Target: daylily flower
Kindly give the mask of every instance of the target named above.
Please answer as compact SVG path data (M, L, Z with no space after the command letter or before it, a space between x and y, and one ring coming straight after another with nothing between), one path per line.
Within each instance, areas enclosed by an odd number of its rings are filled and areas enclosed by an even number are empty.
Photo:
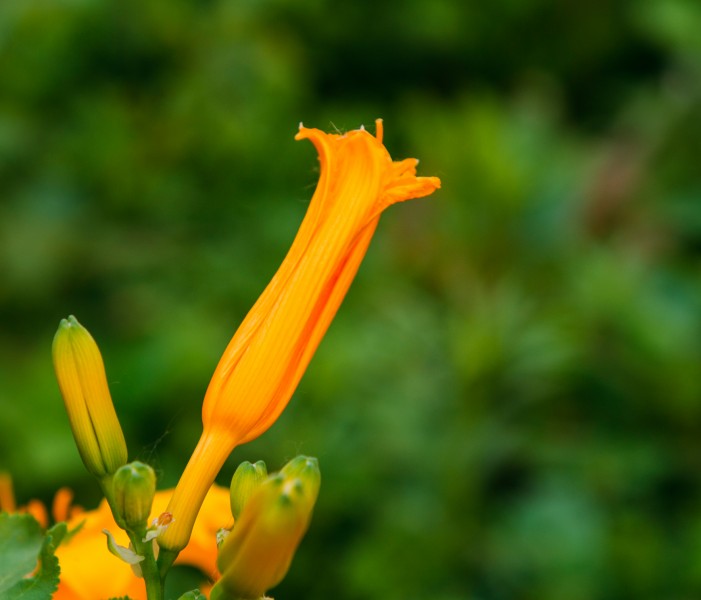
M320 179L306 215L289 252L274 277L246 317L226 349L214 373L203 403L203 434L182 476L167 510L174 515L174 523L159 539L160 546L172 558L186 545L201 502L223 464L235 446L256 438L273 424L287 404L348 289L365 254L383 210L394 203L428 195L441 186L438 177L416 177L416 158L393 162L382 142L382 122L377 120L375 137L362 128L340 135L300 126L296 139L309 139L317 149L321 166Z
M59 586L52 600L94 600L98 598L114 598L127 596L134 600L145 600L144 582L134 574L129 566L107 551L104 530L112 532L117 543L126 546L128 542L127 534L116 525L107 502L103 500L95 510L86 511L71 506L72 492L64 487L56 494L51 512L54 521L67 521L68 531L77 531L60 545L56 552L61 570ZM203 573L203 582L200 589L205 591L220 577L216 567L217 553L216 536L218 531L231 523L229 488L214 485L208 492L195 524L189 544L180 554L175 564L187 565L198 568ZM31 502L25 507L15 508L11 482L7 476L0 476L0 510L24 512L30 512L45 528L48 524L47 509L38 501ZM164 511L172 490L156 492L151 517L156 518Z
M112 533L119 544L128 546L127 534L117 527L106 500L103 500L96 510L85 512L68 521L69 530L83 523L82 527L69 541L58 548L57 553L61 570L61 579L58 590L54 596L54 600L89 600L127 596L135 600L145 600L144 582L122 561L107 551L105 537L102 532L105 528ZM211 582L219 578L216 568L217 547L216 542L216 532L231 521L228 489L215 485L208 491L193 530L193 534L187 547L181 553L175 563L197 567ZM172 490L156 492L150 519L156 518L164 511Z

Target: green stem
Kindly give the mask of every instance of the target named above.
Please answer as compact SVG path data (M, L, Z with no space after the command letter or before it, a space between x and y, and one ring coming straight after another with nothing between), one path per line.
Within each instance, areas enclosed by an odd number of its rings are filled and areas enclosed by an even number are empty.
M109 475L99 480L101 488L110 507L114 518L118 526L126 532L136 553L144 557L144 560L139 563L145 583L146 588L147 600L163 600L163 585L165 573L170 566L171 562L161 575L153 550L153 541L143 542L143 538L146 532L145 526L136 531L127 526L124 519L116 508L112 485L113 476Z
M162 582L153 552L151 547L147 553L143 562L142 560L142 571L145 582L147 598L149 600L163 600L163 589Z
M163 600L163 579L161 578L153 550L153 541L142 542L144 532L133 532L129 531L128 534L136 552L144 557L144 560L139 563L146 587L147 600Z
M162 579L164 579L168 571L173 564L179 554L179 551L173 551L161 548L159 554L158 561L159 571Z
M113 475L108 475L99 480L100 487L110 507L113 517L120 528L127 531L127 526L119 512L116 508L112 485Z

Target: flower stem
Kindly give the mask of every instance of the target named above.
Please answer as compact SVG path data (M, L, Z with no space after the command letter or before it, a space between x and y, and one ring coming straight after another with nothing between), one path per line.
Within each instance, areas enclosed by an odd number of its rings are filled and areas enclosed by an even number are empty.
M142 563L142 572L144 577L147 597L148 600L163 600L163 592L162 581L152 552L152 550Z
M115 501L112 486L113 475L107 475L99 480L99 484L111 510L113 517L118 526L122 529L127 530L126 524L123 518L120 514L115 505Z
M161 549L159 555L158 564L160 575L164 580L168 571L176 559L180 551L173 551L165 549Z
M147 600L163 600L163 580L160 575L153 549L153 541L142 542L143 532L135 532L129 531L128 534L137 554L144 556L144 560L139 563L145 583L146 589Z
M116 523L121 529L125 530L136 553L145 557L139 564L145 583L146 588L147 600L163 600L163 583L165 575L161 576L154 553L154 542L150 540L146 542L142 541L146 532L144 526L137 529L132 529L126 524L125 520L116 507L112 484L113 475L108 475L100 480L100 485L109 505Z

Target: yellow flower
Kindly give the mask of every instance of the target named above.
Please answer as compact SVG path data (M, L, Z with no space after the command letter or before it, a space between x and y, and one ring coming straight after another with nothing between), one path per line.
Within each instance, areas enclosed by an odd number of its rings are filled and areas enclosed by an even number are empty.
M67 522L69 530L83 523L76 534L58 548L57 553L61 570L59 589L54 596L54 600L94 600L98 598L114 598L126 596L135 600L145 600L144 580L136 577L129 566L113 555L106 548L105 535L101 532L106 529L113 533L117 543L125 546L129 543L126 534L117 527L107 503L104 499L97 509L81 513ZM216 541L216 532L230 523L229 489L215 485L209 490L195 524L190 542L180 554L175 564L189 565L198 568L208 580L215 581L219 577L216 567L217 550ZM156 492L150 520L164 512L172 490ZM201 589L209 586L205 580Z
M364 256L383 210L393 203L430 194L441 185L436 177L416 177L416 159L393 162L382 142L382 124L378 119L376 137L361 128L341 135L301 127L295 139L309 139L317 149L321 166L320 179L304 220L282 265L244 320L225 351L214 373L203 403L203 434L179 482L168 509L175 516L175 522L159 539L160 546L174 555L185 546L202 499L226 459L236 445L252 440L268 429L284 409L336 312Z
M60 568L60 584L52 600L94 600L98 598L114 598L127 596L133 600L146 600L144 581L134 575L131 568L107 550L104 529L113 533L117 543L125 546L129 543L126 533L117 527L106 499L96 509L87 511L72 505L73 493L67 488L61 488L55 496L51 512L54 522L66 521L69 531L77 530L56 551ZM214 485L207 493L193 529L189 544L180 554L174 564L195 567L201 571L205 579L200 588L204 593L219 576L216 564L218 552L216 535L219 530L232 523L229 488ZM0 511L13 512L27 512L33 515L43 527L48 527L49 519L47 509L41 502L34 500L21 507L16 507L11 478L7 474L0 472ZM156 492L149 521L162 514L172 493L173 489Z

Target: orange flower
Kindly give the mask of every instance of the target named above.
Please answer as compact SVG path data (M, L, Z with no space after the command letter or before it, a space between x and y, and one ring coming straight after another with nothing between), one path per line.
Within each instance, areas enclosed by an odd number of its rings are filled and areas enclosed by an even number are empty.
M203 434L179 482L168 509L175 517L174 523L159 539L159 544L173 556L186 544L201 501L224 462L236 445L252 440L268 429L284 409L336 312L364 256L383 210L393 203L430 194L441 185L436 177L416 177L416 159L393 162L382 142L382 122L378 120L375 138L362 128L342 135L301 127L295 139L309 139L316 147L321 165L320 180L305 217L290 250L276 274L244 320L223 354L210 383L203 404Z
M61 488L55 495L51 511L54 522L67 521L68 532L76 531L62 542L56 552L60 568L60 584L52 600L93 600L97 598L114 598L127 596L133 600L146 600L144 581L135 576L131 568L108 551L103 530L106 529L113 533L117 543L125 546L129 543L126 533L117 527L106 499L95 510L86 511L72 504L73 494L69 488ZM216 535L220 529L231 526L230 493L228 488L213 485L206 495L200 512L195 522L189 544L180 554L175 563L198 568L206 579L200 589L204 594L219 575L216 565L218 553ZM40 501L32 500L26 506L16 507L11 477L0 471L0 511L31 513L45 529L49 524L49 516L46 508ZM149 521L163 513L173 489L156 492Z
M102 500L97 509L79 514L68 521L69 531L83 523L75 535L59 547L56 553L61 570L59 587L53 598L57 600L93 600L97 598L113 598L127 596L135 600L146 600L144 580L135 576L129 566L107 551L103 528L114 534L117 543L125 546L129 543L125 532L117 528L106 500ZM219 577L216 567L217 552L216 531L231 523L229 489L214 485L207 494L195 524L190 542L177 559L176 563L196 567L210 580L215 581ZM151 518L163 513L172 490L156 492Z

